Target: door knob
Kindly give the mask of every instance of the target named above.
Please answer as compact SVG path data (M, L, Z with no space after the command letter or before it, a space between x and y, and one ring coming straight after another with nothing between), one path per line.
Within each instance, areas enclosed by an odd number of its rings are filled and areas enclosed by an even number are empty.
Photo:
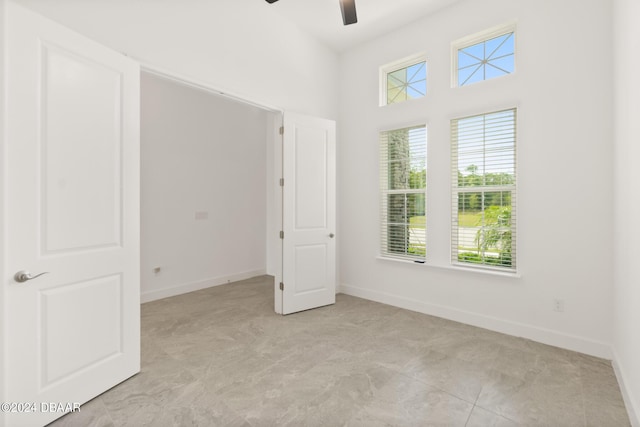
M14 280L19 283L23 283L41 276L45 274L48 274L48 272L44 272L33 276L29 272L25 270L22 270L17 272L14 276Z
M335 237L334 233L330 233L329 236L330 238L334 238Z

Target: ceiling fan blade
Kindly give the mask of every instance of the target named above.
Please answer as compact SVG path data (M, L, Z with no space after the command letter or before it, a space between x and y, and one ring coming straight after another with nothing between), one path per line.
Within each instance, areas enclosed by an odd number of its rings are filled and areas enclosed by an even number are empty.
M265 0L270 4L274 3L279 0Z
M340 4L342 15L344 25L349 25L357 22L357 16L356 11L355 0L340 0Z

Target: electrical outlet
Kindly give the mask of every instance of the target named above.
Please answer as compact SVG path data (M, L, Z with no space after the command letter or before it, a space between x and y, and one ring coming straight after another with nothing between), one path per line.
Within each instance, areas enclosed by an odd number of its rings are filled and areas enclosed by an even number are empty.
M554 299L553 304L553 311L558 312L564 312L564 300L560 299Z

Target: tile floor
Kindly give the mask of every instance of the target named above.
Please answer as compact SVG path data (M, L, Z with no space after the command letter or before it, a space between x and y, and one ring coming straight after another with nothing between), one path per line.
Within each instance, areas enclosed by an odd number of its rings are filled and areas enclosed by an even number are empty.
M69 414L51 425L56 427L71 426L390 426L629 426L629 421L611 365L608 361L345 295L338 295L335 305L283 317L273 314L272 278L263 276L142 305L142 372L82 406L81 412Z

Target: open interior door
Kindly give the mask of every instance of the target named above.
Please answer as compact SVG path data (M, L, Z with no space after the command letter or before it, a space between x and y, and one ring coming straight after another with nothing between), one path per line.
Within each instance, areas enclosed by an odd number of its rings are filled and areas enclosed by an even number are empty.
M51 403L70 404L85 402L138 372L140 367L139 210L139 68L132 60L9 1L7 11L7 157L6 161L7 217L6 266L10 274L3 278L6 294L4 319L6 336L5 395L7 401L22 404L21 411L3 413L6 426L43 425L63 415L65 406L52 408Z
M283 315L335 303L336 279L336 209L335 158L336 131L334 121L286 112L284 116L283 157L283 265L282 298Z

